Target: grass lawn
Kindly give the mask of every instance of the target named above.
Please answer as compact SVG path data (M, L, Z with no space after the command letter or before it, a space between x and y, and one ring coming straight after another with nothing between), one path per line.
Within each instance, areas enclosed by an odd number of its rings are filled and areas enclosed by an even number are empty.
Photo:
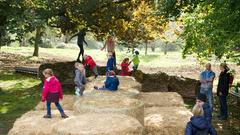
M12 126L12 125L16 119L26 112L34 108L39 101L40 97L40 85L39 87L40 82L39 80L34 78L22 75L9 73L5 72L6 73L0 73L0 103L0 135L5 135Z
M169 52L168 55L164 55L163 52L158 51L154 52L148 51L148 55L144 55L144 51L143 50L141 51L140 49L140 55L141 65L153 67L170 67L189 66L196 65L197 63L196 59L191 56L190 56L185 59L182 58L180 52ZM61 60L67 60L71 61L76 59L78 55L79 51L79 49L78 48L74 49L64 48L66 49L48 48L40 48L39 52L39 56L43 58L57 58ZM2 51L10 53L19 54L27 56L31 56L33 52L33 47L7 47L5 46L1 48L1 52ZM98 62L102 62L106 61L107 56L105 51L98 50L96 49L92 49L86 48L85 50L85 54L89 54L90 55ZM126 57L132 58L132 54L126 50L118 50L116 51L117 57L117 63L121 63L122 60Z

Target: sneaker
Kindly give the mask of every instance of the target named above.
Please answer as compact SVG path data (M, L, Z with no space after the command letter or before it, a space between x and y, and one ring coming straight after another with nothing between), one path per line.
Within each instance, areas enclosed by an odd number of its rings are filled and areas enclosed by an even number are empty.
M78 96L80 96L80 92L79 88L76 88L75 94Z
M64 118L68 118L68 116L66 114L62 114L61 117Z
M51 115L44 115L43 118L51 118Z

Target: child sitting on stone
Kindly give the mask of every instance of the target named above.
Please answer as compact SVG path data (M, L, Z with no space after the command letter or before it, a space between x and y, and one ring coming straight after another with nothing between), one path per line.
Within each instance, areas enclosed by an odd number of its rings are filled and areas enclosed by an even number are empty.
M97 66L96 63L90 55L84 55L84 59L83 63L85 67L85 68L91 70L94 74L96 79L98 76Z
M114 91L118 90L119 82L119 81L114 71L109 71L107 75L107 77L103 87L99 88L96 86L94 86L94 89L99 90L105 90Z
M74 82L76 86L75 89L76 89L75 94L78 96L82 96L83 94L84 88L85 90L86 79L85 70L83 65L77 62L75 64L75 75Z
M46 79L45 79L43 88L42 93L42 102L48 101L46 102L47 108L47 114L43 117L46 118L51 118L51 103L55 103L56 106L60 113L62 118L68 118L68 117L64 112L64 111L59 103L59 99L63 100L62 88L60 83L58 79L53 75L53 71L50 69L45 69L43 72L43 74Z
M131 71L129 70L129 66L131 63L130 61L129 63L129 58L125 58L121 64L121 70L120 75L123 76L130 76L131 75Z

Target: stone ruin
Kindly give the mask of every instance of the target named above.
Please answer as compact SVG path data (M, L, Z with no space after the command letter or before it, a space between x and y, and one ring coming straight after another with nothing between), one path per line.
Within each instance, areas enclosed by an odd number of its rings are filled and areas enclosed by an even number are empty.
M171 76L163 72L159 72L154 74L147 74L143 72L139 70L135 72L134 71L133 76L137 81L135 84L130 84L126 78L126 83L124 82L125 85L121 86L124 87L129 87L126 85L137 85L137 83L141 83L140 89L135 87L135 88L142 92L176 92L180 94L183 98L185 100L193 100L198 92L200 84L198 80L187 78L186 78L179 76ZM73 77L74 79L74 62L59 62L55 63L50 63L42 64L39 68L39 77L43 80L44 78L42 74L42 71L47 68L51 68L62 84L63 85L72 89L74 88ZM106 74L105 69L106 71L105 66L98 66L98 70L99 74L104 76ZM89 76L93 73L87 71L87 76ZM94 82L96 83L92 83L92 85L101 83L103 82ZM118 74L121 71L117 70Z
M174 92L151 92L145 93L140 90L141 86L134 78L126 77L122 77L120 80L120 89L115 92L92 90L92 85L104 81L104 77L100 77L100 78L87 83L87 88L84 92L82 97L76 97L73 95L64 95L64 99L61 103L66 112L70 117L66 119L61 119L58 111L53 107L52 109L53 119L45 119L41 117L46 113L45 106L43 103L39 103L33 111L29 111L20 118L15 121L13 128L9 131L8 135L183 135L186 124L189 120L192 114L185 108L182 96Z

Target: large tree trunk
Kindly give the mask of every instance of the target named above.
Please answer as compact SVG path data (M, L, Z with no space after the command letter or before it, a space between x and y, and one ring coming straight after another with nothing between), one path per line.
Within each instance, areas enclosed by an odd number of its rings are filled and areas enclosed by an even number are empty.
M145 44L145 55L147 55L148 45L148 41L146 39Z
M39 44L41 43L42 33L42 28L41 27L37 27L36 31L36 35L35 40L34 49L33 56L37 56L38 58L39 54Z

